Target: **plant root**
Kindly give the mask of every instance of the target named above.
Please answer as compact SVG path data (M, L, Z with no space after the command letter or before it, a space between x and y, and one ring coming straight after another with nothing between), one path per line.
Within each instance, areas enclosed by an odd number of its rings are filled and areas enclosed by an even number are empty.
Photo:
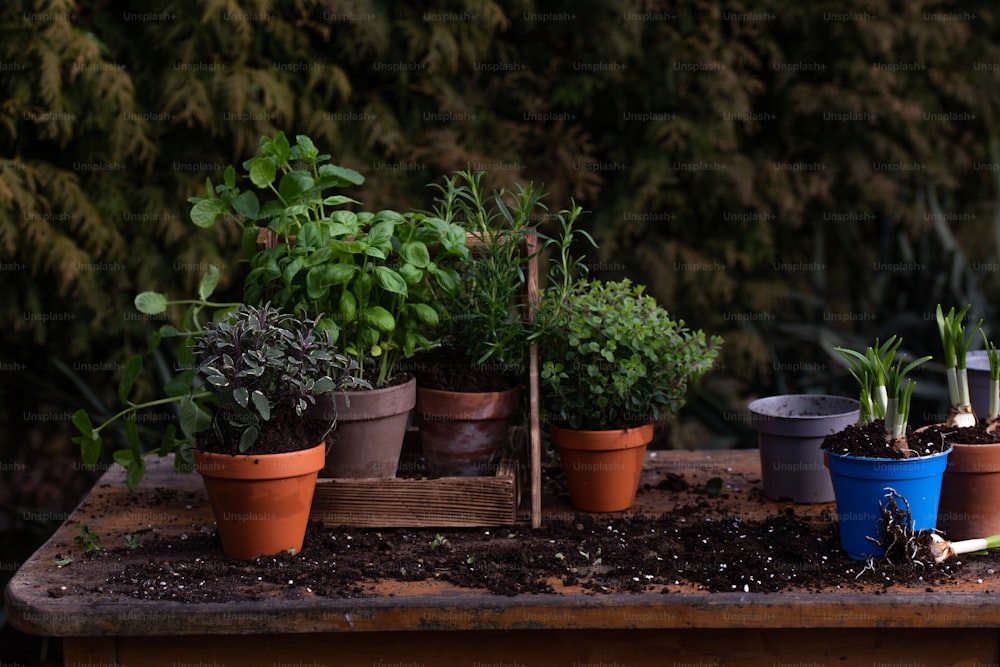
M885 501L880 503L881 513L881 524L878 538L867 537L869 541L883 549L884 553L880 559L869 558L865 568L875 571L884 566L896 567L901 566L932 567L955 554L950 550L950 544L939 535L935 529L927 529L915 530L908 500L892 488L886 487Z

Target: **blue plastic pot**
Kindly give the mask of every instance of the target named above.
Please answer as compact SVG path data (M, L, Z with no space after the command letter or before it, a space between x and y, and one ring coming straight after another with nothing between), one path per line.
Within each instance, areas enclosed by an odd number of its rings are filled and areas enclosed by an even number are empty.
M865 458L827 452L827 463L834 489L841 545L850 557L859 560L883 555L884 551L866 538L879 536L881 521L881 506L890 488L908 501L915 529L934 529L936 524L943 474L951 448L944 452L920 458L903 459Z

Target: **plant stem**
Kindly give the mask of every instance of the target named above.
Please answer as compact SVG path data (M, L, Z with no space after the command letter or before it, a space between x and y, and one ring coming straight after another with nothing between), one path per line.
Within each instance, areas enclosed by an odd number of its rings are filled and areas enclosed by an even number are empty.
M200 392L195 394L185 394L178 396L167 397L139 404L132 404L117 413L113 415L100 425L94 428L94 433L98 433L111 424L132 412L136 412L141 409L178 402L189 397L193 400L200 400L209 398L213 395L209 392Z

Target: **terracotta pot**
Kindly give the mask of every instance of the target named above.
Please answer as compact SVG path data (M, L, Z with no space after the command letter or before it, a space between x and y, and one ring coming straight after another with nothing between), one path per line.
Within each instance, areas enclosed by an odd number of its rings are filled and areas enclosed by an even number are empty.
M229 455L195 450L195 469L202 475L216 521L225 554L233 559L246 560L291 550L301 551L317 477L324 462L326 444L322 443L312 448L288 453L252 455Z
M422 448L430 473L435 477L495 475L498 456L507 439L510 423L520 407L520 387L498 392L453 392L417 387L416 414Z
M952 449L943 476L937 526L949 540L960 540L984 537L1000 533L1000 444L966 444L952 443Z
M343 392L336 392L332 398L337 413L332 412L329 396L317 402L307 414L328 421L336 414L337 424L332 434L333 444L328 452L323 473L324 477L355 478L395 478L411 409L416 403L416 379L411 376L407 382L380 389L347 392L346 399Z
M858 400L846 397L810 394L791 394L766 397L754 401L747 407L752 417L752 426L757 431L764 493L771 500L790 500L797 503L817 503L834 501L834 494L829 473L825 466L821 446L826 436L836 433L858 421L860 404Z
M628 509L633 504L644 462L646 446L653 438L652 423L633 428L601 431L590 431L550 427L550 437L560 456L573 507L590 512L613 512Z

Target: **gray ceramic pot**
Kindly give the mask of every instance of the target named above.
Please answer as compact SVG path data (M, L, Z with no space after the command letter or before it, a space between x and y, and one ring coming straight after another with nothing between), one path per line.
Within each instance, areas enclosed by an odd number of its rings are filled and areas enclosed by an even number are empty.
M834 497L829 471L824 464L824 456L820 448L825 436L838 432L859 419L859 401L846 397L809 394L776 395L756 400L749 405L753 427L758 433L763 484L765 495L772 500L790 500L797 503L811 503L832 502Z

